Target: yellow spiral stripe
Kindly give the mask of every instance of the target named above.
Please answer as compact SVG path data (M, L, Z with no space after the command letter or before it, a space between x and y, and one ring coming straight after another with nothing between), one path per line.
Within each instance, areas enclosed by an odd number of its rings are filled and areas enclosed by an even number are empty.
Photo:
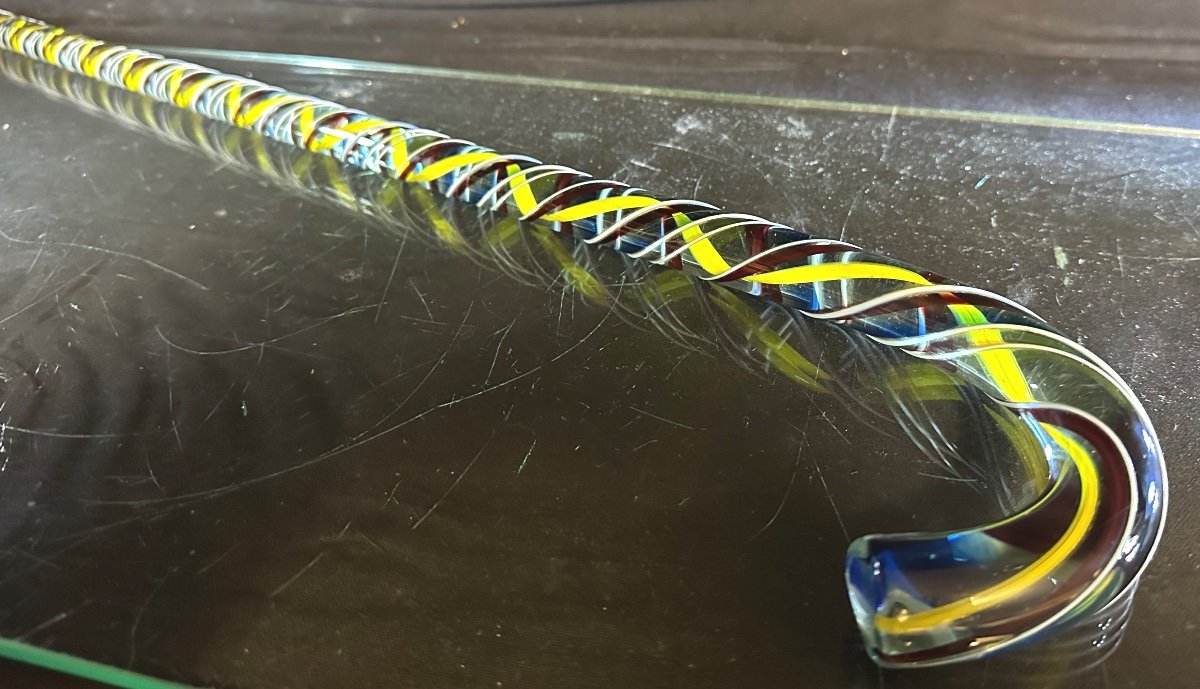
M633 210L647 207L660 203L658 199L646 196L615 196L607 198L588 201L543 216L543 220L551 222L570 222L586 219L616 211Z
M902 614L892 617L879 614L874 617L875 627L881 632L895 634L909 634L952 623L975 614L985 609L1015 598L1050 575L1067 560L1086 536L1095 518L1099 501L1100 478L1091 457L1086 448L1050 424L1040 425L1065 449L1079 477L1080 483L1080 497L1077 510L1067 531L1048 551L1010 578L970 596L925 611Z
M481 151L454 155L424 167L419 172L408 176L407 181L418 183L434 181L450 173L459 169L502 157L498 153L487 151Z

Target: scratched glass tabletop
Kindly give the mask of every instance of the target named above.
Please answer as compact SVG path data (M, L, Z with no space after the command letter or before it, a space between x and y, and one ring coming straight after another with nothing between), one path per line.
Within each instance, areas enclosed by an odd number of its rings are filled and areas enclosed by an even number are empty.
M1177 591L1192 585L1198 565L1185 537L1199 529L1193 477L1178 475L1172 528L1128 619L1102 643L1040 649L937 670L882 671L867 659L846 599L841 571L846 543L862 533L950 528L995 518L1032 499L1029 475L979 399L924 399L912 389L929 371L850 333L550 235L510 233L313 157L4 55L0 95L0 635L186 685L249 688L618 686L763 687L1189 686L1200 604ZM1022 300L1105 357L1142 393L1175 469L1194 459L1196 383L1183 383L1199 354L1194 294L1200 289L1199 133L1176 126L787 100L397 68L350 62L210 52L183 57L681 197L696 197L876 249ZM1 668L30 686L91 686L9 666Z

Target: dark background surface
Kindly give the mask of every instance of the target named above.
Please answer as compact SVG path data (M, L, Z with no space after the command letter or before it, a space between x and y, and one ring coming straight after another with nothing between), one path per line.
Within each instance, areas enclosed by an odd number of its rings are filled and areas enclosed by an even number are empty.
M168 0L114 0L99 6L73 7L76 3L53 0L30 2L13 1L8 8L33 14L38 9L45 18L110 29L115 35L161 35L176 43L228 47L266 41L281 45L315 38L347 45L360 44L356 56L406 60L442 64L489 55L496 46L483 44L503 38L526 41L535 36L552 36L566 45L539 47L553 51L581 45L588 38L600 45L612 40L687 42L711 41L724 46L753 43L813 47L867 47L1065 57L1132 58L1147 60L1190 60L1200 56L1200 9L1185 0L1148 0L1135 6L1113 0L1004 0L983 4L962 0L817 0L801 3L778 0L727 2L719 0L464 0L458 2L386 0L247 0L243 2L172 2Z
M1179 86L1194 81L1200 52L1200 8L1188 0L1151 0L1134 4L1117 0L1009 0L981 3L970 0L760 0L562 1L515 0L436 2L285 0L178 2L167 0L117 0L96 4L54 0L10 1L7 8L79 28L109 39L148 44L311 53L399 63L614 82L801 97L994 110L1020 110L1089 118L1114 116L1135 121L1196 124L1195 111Z
M770 377L691 355L555 286L525 285L485 271L434 241L406 243L349 214L18 88L0 83L5 218L5 371L39 371L35 386L13 372L5 423L4 449L13 458L5 493L4 633L180 680L234 687L451 686L1104 686L1191 687L1197 667L1195 432L1196 289L1200 289L1196 136L1137 136L1104 129L965 121L958 109L1197 127L1192 3L805 3L634 3L407 11L294 2L198 3L113 2L111 8L11 2L6 6L109 38L147 43L299 52L714 92L708 99L373 71L339 72L228 62L261 78L675 194L698 197L860 243L1023 300L1106 357L1142 395L1162 435L1174 481L1168 538L1143 586L1126 641L1107 664L1086 674L1030 673L1020 680L982 663L939 671L879 672L865 659L845 603L839 567L847 536L984 517L921 453ZM385 429L427 409L444 409L326 461L308 463L379 423ZM854 103L945 108L937 118L854 113ZM11 686L68 687L79 684L4 665ZM439 408L486 388L491 375L524 376L502 389ZM791 97L844 100L842 109L815 110Z

